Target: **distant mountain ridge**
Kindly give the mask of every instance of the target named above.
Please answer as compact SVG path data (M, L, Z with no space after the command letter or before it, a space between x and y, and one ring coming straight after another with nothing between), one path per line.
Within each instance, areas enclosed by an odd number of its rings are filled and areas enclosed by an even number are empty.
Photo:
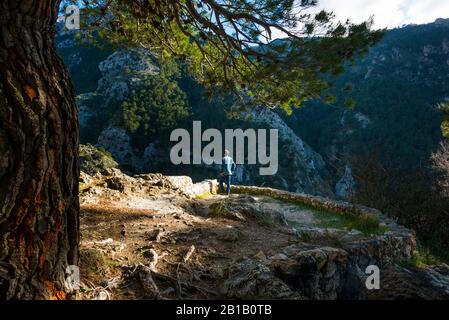
M399 167L411 169L427 163L431 153L435 150L442 138L440 127L442 115L435 111L436 104L449 99L449 19L439 19L434 23L422 25L411 25L387 31L383 40L376 46L371 49L369 54L347 68L346 72L334 81L335 91L340 101L330 107L314 102L307 104L305 108L295 111L292 118L285 118L288 124L308 143L328 161L340 160L339 166L343 172L352 155L361 155L368 156L374 152L378 154L380 162L387 167ZM344 96L340 93L346 85L351 87L350 95L357 103L353 111L343 106Z
M437 19L436 19L434 23L436 24L443 25L449 25L449 18L439 18Z

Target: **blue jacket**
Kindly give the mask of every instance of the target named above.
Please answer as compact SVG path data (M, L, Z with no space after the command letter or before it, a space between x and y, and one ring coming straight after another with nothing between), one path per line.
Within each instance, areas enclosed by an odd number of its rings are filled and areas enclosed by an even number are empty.
M225 175L229 176L233 175L233 173L236 167L236 165L233 160L230 156L226 156L222 158L222 171Z

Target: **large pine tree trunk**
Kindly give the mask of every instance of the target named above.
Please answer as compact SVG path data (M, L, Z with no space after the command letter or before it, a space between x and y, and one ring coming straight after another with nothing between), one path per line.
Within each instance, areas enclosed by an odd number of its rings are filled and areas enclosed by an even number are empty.
M0 4L0 230L0 299L30 299L65 298L64 282L66 265L77 264L79 232L78 173L77 155L79 134L74 92L66 69L57 54L54 43L55 26L60 0L2 0Z

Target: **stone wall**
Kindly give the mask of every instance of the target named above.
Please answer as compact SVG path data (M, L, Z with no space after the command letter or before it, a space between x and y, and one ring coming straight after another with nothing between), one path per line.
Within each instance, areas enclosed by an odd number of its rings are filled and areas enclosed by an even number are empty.
M244 186L233 186L233 192L237 193L271 197L279 200L296 203L359 219L377 219L380 225L384 226L386 231L382 234L367 236L360 239L333 246L323 246L322 244L301 242L284 248L276 255L252 262L248 262L249 257L243 265L241 260L230 266L228 272L229 276L223 285L222 291L231 298L255 299L264 298L270 283L255 281L260 277L268 279L279 286L279 279L290 288L291 293L282 292L282 297L275 295L270 297L277 299L291 298L296 299L300 297L308 299L365 299L369 293L366 288L365 281L368 276L365 272L368 266L375 265L381 270L393 264L410 258L416 250L416 240L414 231L401 226L377 210L348 202L333 200L322 197L290 192L268 188ZM249 278L241 275L256 273L256 276ZM249 288L245 293L234 288ZM263 275L257 276L258 269L265 271ZM246 270L246 266L252 266L250 270Z
M326 210L326 211L342 215L359 219L377 219L381 225L399 231L413 232L410 230L397 225L395 221L389 218L376 209L367 207L360 205L343 201L335 200L319 196L314 196L301 193L295 193L271 188L267 188L248 186L232 186L232 192L253 195L268 196L279 200L301 204L320 210Z

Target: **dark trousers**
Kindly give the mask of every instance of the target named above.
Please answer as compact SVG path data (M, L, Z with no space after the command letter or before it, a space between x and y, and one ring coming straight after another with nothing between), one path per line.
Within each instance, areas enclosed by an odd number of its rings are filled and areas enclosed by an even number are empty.
M224 193L224 182L226 182L226 192L229 196L231 189L231 180L232 176L230 175L223 175L221 176L220 177L220 182L219 186L221 194L222 193Z

